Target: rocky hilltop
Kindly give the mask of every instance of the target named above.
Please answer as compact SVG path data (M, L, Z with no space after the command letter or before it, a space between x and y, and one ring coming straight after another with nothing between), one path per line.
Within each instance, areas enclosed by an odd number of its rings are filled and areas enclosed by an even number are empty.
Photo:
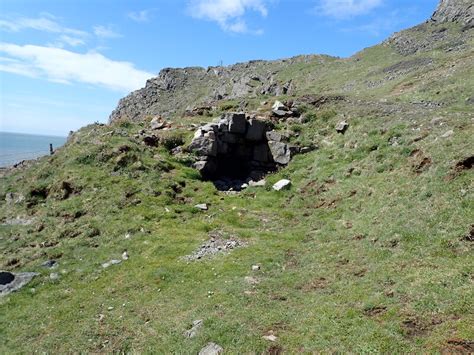
M256 60L229 66L177 68L167 68L162 70L157 77L148 80L145 87L133 92L119 101L117 108L110 114L109 121L125 120L138 121L160 115L173 118L177 115L191 114L211 108L223 100L236 100L244 108L245 100L254 97L303 94L314 81L321 80L322 72L332 64L346 65L355 59L360 59L360 52L349 59L340 59L328 56L314 55L299 56L287 59L271 61ZM412 29L403 31L394 35L384 43L395 48L400 54L405 56L438 48L453 50L468 46L467 39L472 35L469 30L473 23L474 6L471 0L442 0L433 15L431 20ZM337 92L350 87L359 79L357 75L342 84L329 83L324 88L326 92L332 89ZM462 25L463 32L450 31L444 26L449 23ZM365 67L362 62L359 67ZM367 71L364 75L371 75Z
M474 25L474 2L471 0L441 0L441 1L436 10L431 18L432 21L440 23L447 22L453 22L453 21L461 23L465 25Z
M199 67L181 68L167 68L162 70L157 77L148 80L145 87L134 92L119 101L118 107L110 114L110 122L122 119L137 121L156 115L163 115L167 116L179 113L183 114L187 110L193 110L192 103L201 103L206 106L213 102L225 99L239 99L264 95L274 96L291 94L294 89L293 80L281 80L278 75L284 68L302 63L318 63L323 64L333 58L327 56L307 55L287 59L271 61L263 61L257 60L225 67L221 66L204 68Z

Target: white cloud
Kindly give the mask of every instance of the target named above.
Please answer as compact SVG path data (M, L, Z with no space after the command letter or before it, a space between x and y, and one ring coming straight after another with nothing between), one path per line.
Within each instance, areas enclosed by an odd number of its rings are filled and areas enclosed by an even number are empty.
M320 0L318 5L315 10L319 14L320 14L340 19L347 18L360 15L365 14L369 12L382 4L383 0Z
M59 24L52 15L46 14L42 14L42 16L35 18L30 18L22 17L8 20L0 19L0 29L7 30L7 31L16 32L29 29L53 33L61 33L71 35L78 37L87 37L88 33L84 31L79 30L65 27Z
M5 57L0 57L0 71L8 72L31 77L45 78L50 81L62 83L71 83L75 82L103 86L115 90L128 92L143 87L147 79L152 78L154 74L136 69L132 63L112 60L98 53L92 52L83 54L57 48L29 45L22 46L8 43L0 42L0 54Z
M189 14L196 18L217 22L221 28L227 31L238 33L246 33L261 34L263 30L250 30L243 18L245 14L248 10L258 12L262 17L266 17L268 13L264 0L193 0L189 3L188 10Z
M105 26L99 25L93 27L94 33L97 37L102 38L117 38L122 37L122 35L116 32L111 25Z
M127 15L129 18L136 22L144 23L150 21L151 14L152 10L140 10L142 11L129 12Z
M69 45L73 47L83 45L85 44L85 41L81 38L74 37L67 35L61 35L59 38L60 41Z

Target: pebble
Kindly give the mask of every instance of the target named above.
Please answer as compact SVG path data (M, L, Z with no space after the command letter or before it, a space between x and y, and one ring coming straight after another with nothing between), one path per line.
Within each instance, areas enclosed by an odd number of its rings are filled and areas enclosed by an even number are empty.
M252 265L252 271L256 271L260 270L260 266L258 265Z
M206 204L198 204L194 206L195 208L205 211L209 210L208 209L208 205Z

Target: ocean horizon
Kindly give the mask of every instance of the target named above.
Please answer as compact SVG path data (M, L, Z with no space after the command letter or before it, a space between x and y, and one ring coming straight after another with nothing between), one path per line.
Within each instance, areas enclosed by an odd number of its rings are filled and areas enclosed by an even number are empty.
M7 132L0 132L0 167L8 167L24 160L34 159L49 154L49 144L53 144L53 149L56 149L62 146L66 142L67 137L43 135L38 135L21 133Z

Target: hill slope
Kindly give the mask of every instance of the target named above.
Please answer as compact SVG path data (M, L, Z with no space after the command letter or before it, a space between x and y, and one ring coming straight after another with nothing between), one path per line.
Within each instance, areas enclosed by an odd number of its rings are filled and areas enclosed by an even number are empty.
M383 43L345 59L322 56L307 56L272 62L254 62L223 68L194 68L165 70L144 88L121 100L108 125L90 125L74 133L54 155L2 172L0 188L0 249L4 271L40 273L22 290L0 298L2 353L31 351L66 352L145 351L187 353L197 352L209 342L218 343L227 352L405 352L474 351L474 260L473 256L474 190L472 164L474 153L474 46L471 5L464 1L442 1L432 20L396 34ZM273 100L297 102L302 119L275 121L276 129L288 132L294 145L318 145L318 150L295 157L288 166L266 177L266 187L251 187L240 193L218 192L211 181L203 181L191 166L194 155L173 150L176 146L189 144L197 124L208 122L226 111L241 110L270 120ZM172 129L166 131L151 129L150 117L163 114ZM290 190L275 192L270 186L283 177L293 181ZM203 321L193 338L183 335L196 320ZM338 134L334 128L343 119L350 125L345 134ZM185 256L207 250L217 253L196 260ZM194 206L204 202L209 206L205 212Z

